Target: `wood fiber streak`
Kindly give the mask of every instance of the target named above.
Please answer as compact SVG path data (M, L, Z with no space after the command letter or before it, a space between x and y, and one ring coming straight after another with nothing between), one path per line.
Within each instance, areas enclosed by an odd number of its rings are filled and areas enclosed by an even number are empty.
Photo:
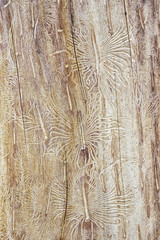
M160 240L160 234L160 119L160 41L159 37L160 23L160 0L148 1L128 0L0 0L0 7L0 239L5 240L120 240Z

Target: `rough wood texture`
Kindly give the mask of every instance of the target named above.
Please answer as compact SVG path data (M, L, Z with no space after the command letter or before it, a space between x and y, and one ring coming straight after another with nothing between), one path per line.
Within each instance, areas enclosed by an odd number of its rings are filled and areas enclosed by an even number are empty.
M159 72L160 60L160 48L159 33L160 23L159 0L146 1L138 0L7 0L0 0L0 162L0 239L5 240L110 240L160 240L160 168L159 161L160 153L159 149L160 143L160 110L159 106L160 90Z

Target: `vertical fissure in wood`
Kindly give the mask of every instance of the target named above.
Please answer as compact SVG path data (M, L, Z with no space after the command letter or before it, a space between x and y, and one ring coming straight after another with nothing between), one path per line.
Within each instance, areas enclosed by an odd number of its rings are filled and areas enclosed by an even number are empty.
M71 32L73 45L74 55L75 59L78 72L79 80L82 88L82 92L84 100L86 101L86 94L85 92L83 80L80 73L80 71L77 55L75 43L74 34L73 28L74 26L74 17L73 13L72 0L70 0L70 8L71 24Z

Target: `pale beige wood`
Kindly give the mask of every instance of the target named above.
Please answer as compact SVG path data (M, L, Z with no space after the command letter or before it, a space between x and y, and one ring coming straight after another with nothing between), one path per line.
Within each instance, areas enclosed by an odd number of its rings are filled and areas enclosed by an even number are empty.
M90 0L14 0L0 2L0 144L0 239L47 240L81 240L107 239L118 240L155 240L160 238L159 173L159 94L160 90L159 77L159 0L150 1Z

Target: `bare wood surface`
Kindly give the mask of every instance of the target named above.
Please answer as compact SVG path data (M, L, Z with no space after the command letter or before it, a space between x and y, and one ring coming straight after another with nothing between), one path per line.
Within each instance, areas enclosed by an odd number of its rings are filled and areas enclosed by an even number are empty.
M160 240L160 178L159 153L160 129L159 121L160 111L159 102L160 85L159 78L160 52L159 29L160 22L159 0L148 1L132 0L25 0L0 0L0 162L0 239L5 240L81 240L123 240Z

